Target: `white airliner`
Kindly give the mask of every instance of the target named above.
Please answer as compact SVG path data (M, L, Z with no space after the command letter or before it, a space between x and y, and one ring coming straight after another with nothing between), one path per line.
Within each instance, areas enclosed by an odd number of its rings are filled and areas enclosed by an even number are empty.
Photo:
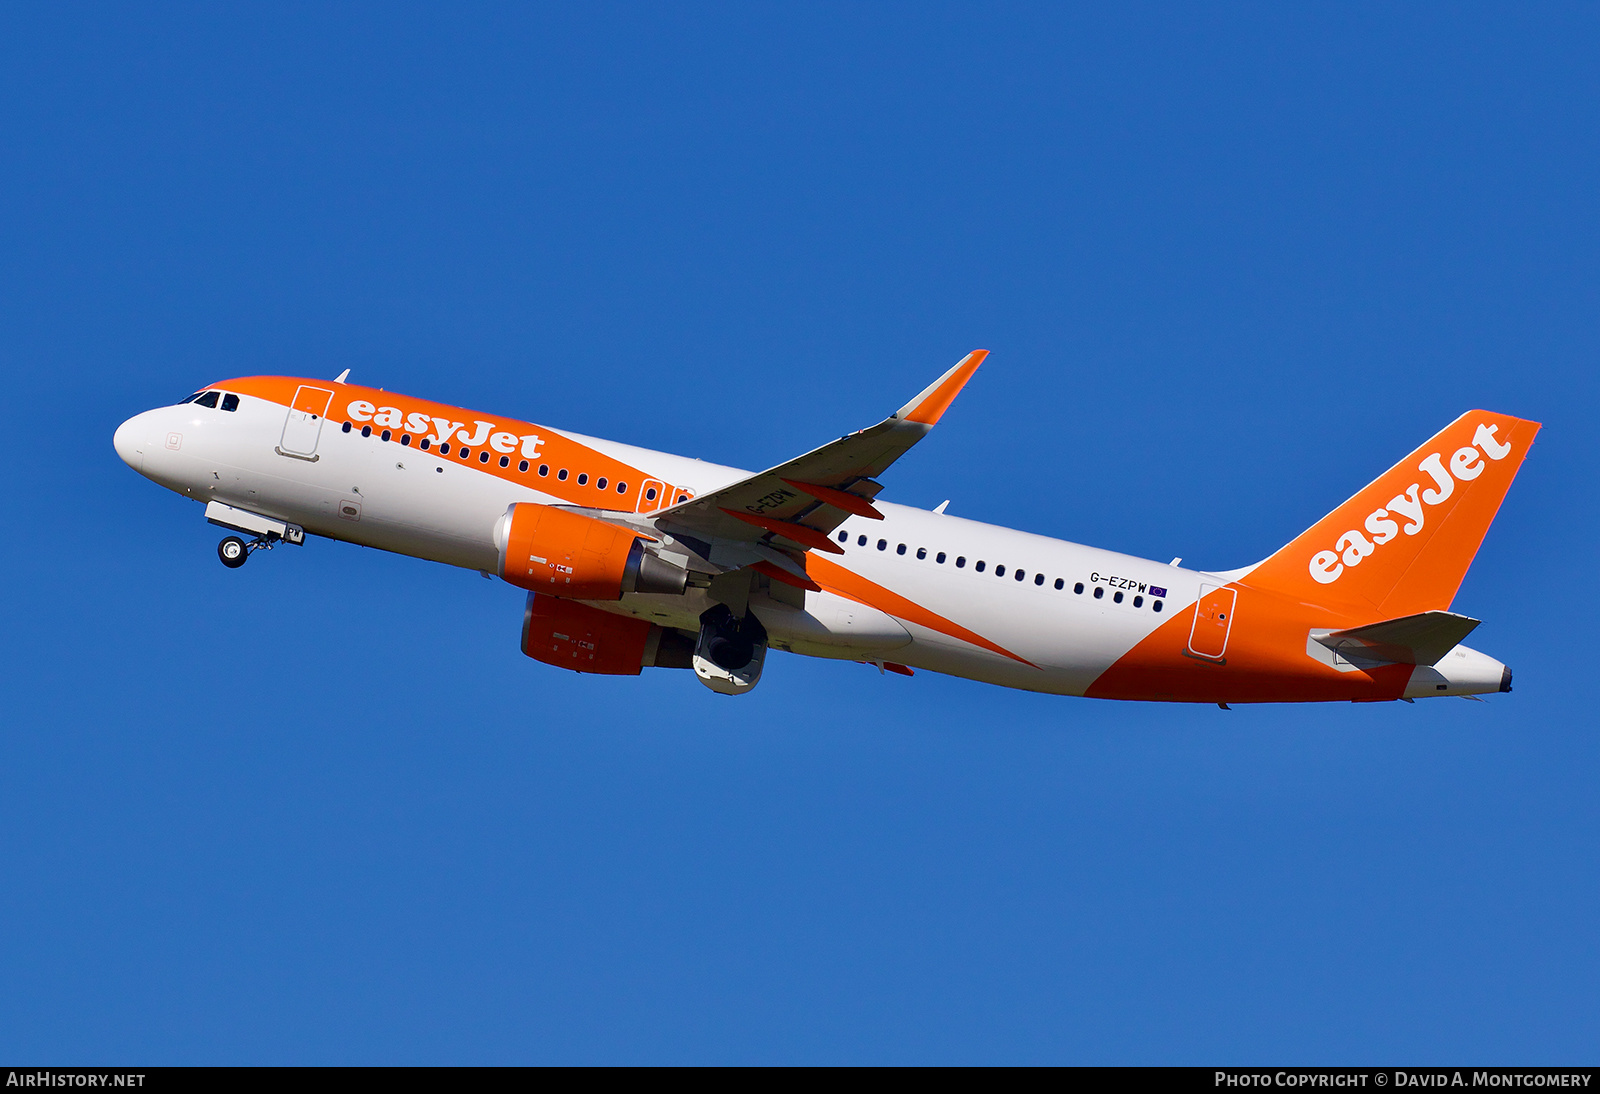
M644 667L689 668L712 691L738 695L759 683L769 649L865 663L908 675L916 667L1020 689L1099 698L1187 702L1372 701L1510 691L1509 669L1461 643L1478 621L1448 610L1463 577L1539 429L1538 423L1480 410L1468 412L1271 557L1251 567L1212 573L1134 557L877 500L884 472L936 424L987 354L976 350L888 419L757 474L343 382L257 376L216 383L176 405L139 413L117 429L113 444L123 460L152 481L205 504L207 520L234 531L217 548L224 565L241 566L256 549L304 543L308 533L483 571L527 590L521 649L536 661L580 672L636 676Z

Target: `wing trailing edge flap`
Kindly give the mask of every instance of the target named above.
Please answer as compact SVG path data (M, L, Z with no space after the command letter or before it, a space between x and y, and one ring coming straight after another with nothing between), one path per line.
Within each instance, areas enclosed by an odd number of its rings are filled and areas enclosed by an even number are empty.
M829 537L851 515L883 519L871 502L883 487L874 480L932 429L988 354L978 349L965 357L891 417L761 473L652 515L651 521L661 532L713 544L723 558L733 563L742 555L755 555L741 566L763 559L799 577L805 573L798 557L811 550L843 553Z
M1445 611L1429 611L1353 628L1324 632L1313 632L1312 637L1322 645L1347 658L1357 658L1369 661L1430 666L1435 664L1477 627L1481 621Z

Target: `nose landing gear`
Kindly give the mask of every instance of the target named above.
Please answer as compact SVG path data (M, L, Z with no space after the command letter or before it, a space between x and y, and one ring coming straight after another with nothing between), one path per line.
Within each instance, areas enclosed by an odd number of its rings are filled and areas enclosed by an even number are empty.
M236 536L228 536L221 540L217 548L218 557L224 565L230 568L238 568L244 565L250 554L257 550L264 549L271 550L275 544L274 538L256 538L248 543Z
M261 549L271 549L279 543L304 544L305 530L300 526L212 500L207 504L206 518L209 523L253 536L249 543L235 535L226 536L218 545L217 552L222 563L229 568L238 568L246 562L250 554Z

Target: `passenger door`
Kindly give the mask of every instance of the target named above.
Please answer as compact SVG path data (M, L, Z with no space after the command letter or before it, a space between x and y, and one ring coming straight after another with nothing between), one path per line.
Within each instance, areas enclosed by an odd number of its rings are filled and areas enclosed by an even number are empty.
M316 452L321 430L333 394L331 390L302 384L297 390L287 416L281 440L277 450L279 454L314 461L318 458Z
M1236 592L1233 588L1202 584L1200 597L1195 606L1195 613L1188 645L1189 653L1210 660L1223 660L1233 620Z

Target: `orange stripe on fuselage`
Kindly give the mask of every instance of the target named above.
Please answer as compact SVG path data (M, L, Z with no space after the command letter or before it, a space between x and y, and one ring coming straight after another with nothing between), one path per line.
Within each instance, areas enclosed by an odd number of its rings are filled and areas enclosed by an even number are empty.
M1308 656L1306 646L1311 629L1337 629L1374 622L1369 615L1308 604L1250 586L1246 581L1228 585L1238 593L1233 608L1234 619L1222 661L1198 658L1187 653L1196 608L1176 613L1101 674L1085 692L1087 697L1178 702L1279 702L1349 700L1393 700L1401 697L1411 677L1412 665L1394 665L1341 672Z
M829 591L882 611L892 616L959 639L1032 667L1039 667L1024 658L948 619L935 613L884 587L868 580L836 563L812 553L806 556L807 573Z
M614 459L534 423L484 413L356 385L292 377L260 376L227 380L211 386L291 407L298 388L308 384L335 391L327 412L328 427L337 429L350 420L355 431L368 424L373 428L371 443L399 444L402 435L411 435L413 449L424 436L430 439L429 455L548 494L565 504L627 512L650 511L673 504L679 496L693 496L692 491L665 485L665 495L649 502L641 496L645 480L662 481L660 477ZM509 434L519 438L516 449L506 454L482 443L468 447L469 459L460 459L462 430L470 438L484 432L479 423L489 423L488 435ZM384 409L398 411L398 428L373 421ZM361 421L350 413L352 404L369 403L375 409ZM436 418L459 424L449 438L441 438ZM426 431L405 428L414 414L428 418ZM523 437L537 436L540 442L525 454ZM452 446L449 456L441 455L437 445L441 439ZM392 441L380 441L382 429L391 429ZM549 466L548 477L537 475L541 463ZM528 472L518 471L523 458L530 462ZM508 456L508 467L499 466L500 456ZM491 453L487 464L480 460L483 451ZM563 468L569 473L565 482L558 477ZM576 481L580 474L588 476L585 485ZM626 492L618 493L617 484L625 484Z

